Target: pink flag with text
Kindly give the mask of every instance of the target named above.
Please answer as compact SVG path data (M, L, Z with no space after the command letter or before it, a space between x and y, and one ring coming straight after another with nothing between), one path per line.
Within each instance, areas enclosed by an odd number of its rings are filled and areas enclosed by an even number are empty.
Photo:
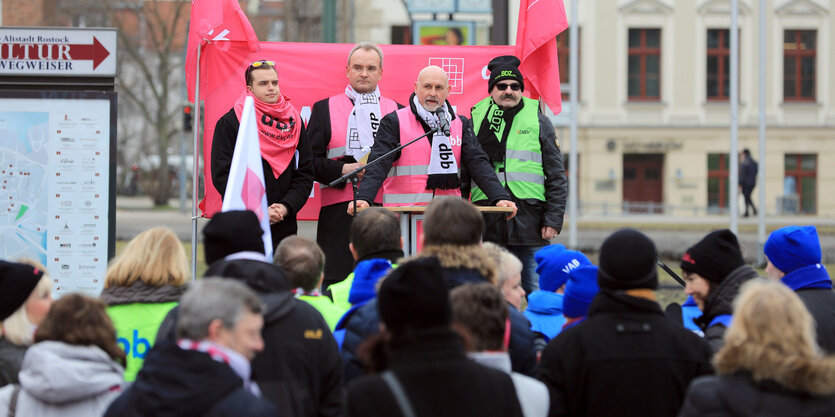
M529 84L532 88L531 95L534 99L540 96L554 114L558 114L561 110L561 99L556 36L569 27L565 11L563 0L521 0L518 21L515 54L521 61L520 70L524 76L527 92Z

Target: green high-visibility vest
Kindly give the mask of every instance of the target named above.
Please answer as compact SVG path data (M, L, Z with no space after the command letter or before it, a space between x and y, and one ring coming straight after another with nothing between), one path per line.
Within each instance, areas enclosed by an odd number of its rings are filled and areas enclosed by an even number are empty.
M505 148L505 161L494 163L494 167L498 180L519 199L537 199L545 202L545 176L542 164L542 156L539 137L538 101L522 97L524 105L513 119ZM494 129L495 138L498 142L504 136L504 130L508 128L502 116L503 110L494 104L491 97L487 97L475 105L471 111L475 133L478 135L485 117L489 117L496 122L489 125ZM474 202L488 199L483 191L473 182L471 190L471 200Z

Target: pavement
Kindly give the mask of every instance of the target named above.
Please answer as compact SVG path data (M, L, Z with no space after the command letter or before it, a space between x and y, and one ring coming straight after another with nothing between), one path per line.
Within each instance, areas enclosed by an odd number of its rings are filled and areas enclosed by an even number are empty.
M586 215L578 218L578 249L593 254L612 232L623 227L631 227L642 231L654 241L661 257L675 259L679 258L687 248L695 243L711 230L728 227L729 217L716 215L696 217L679 217L664 215L637 214L612 216ZM180 210L180 201L172 198L169 207L155 208L148 196L129 197L118 196L116 202L116 240L129 240L143 231L156 226L170 227L182 240L190 240L192 236L191 201L186 201L185 210ZM824 263L835 263L835 219L806 216L766 216L766 238L770 231L783 226L812 224L817 227L820 235ZM747 261L753 263L757 262L757 254L761 251L757 236L757 218L739 218L739 238ZM317 221L299 221L299 235L315 239ZM567 224L563 227L563 233L551 242L569 244L569 228ZM202 241L202 227L209 222L204 217L197 220L198 241Z

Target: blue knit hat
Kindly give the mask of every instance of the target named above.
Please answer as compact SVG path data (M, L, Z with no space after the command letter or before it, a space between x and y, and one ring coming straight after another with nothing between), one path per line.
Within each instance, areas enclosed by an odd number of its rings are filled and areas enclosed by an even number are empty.
M800 268L821 263L822 254L818 235L814 226L808 226L789 226L778 229L772 232L764 246L764 251L769 261L781 271L786 274Z
M599 291L597 280L598 267L593 265L584 265L572 270L569 274L569 279L566 285L563 302L563 311L565 316L571 318L586 317L592 301Z
M536 271L539 276L539 285L541 290L549 292L554 292L567 282L570 271L583 265L591 265L591 263L583 253L576 251L566 249L564 245L560 244L553 244L540 249L535 255L535 259L537 263Z

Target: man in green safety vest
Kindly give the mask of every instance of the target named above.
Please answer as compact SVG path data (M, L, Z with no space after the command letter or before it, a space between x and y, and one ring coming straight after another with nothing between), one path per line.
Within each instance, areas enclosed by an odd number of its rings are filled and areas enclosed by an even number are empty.
M471 110L474 133L487 154L500 181L518 207L517 217L508 220L502 215L485 213L485 241L491 241L506 247L523 262L522 283L527 295L538 289L538 278L534 254L561 232L567 192L567 184L563 162L553 125L539 110L539 101L523 97L524 79L518 68L520 61L516 56L499 56L490 61L488 85L489 96L477 103ZM471 201L477 205L488 205L487 196L476 184L462 181L466 189L470 186Z

